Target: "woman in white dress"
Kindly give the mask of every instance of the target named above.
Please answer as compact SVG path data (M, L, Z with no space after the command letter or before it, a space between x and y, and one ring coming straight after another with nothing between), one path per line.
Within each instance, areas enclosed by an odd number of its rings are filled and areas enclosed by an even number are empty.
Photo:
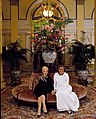
M70 84L69 83L69 76L65 71L64 73L64 68L61 64L58 68L58 72L55 73L54 78L54 91L52 91L52 94L56 94L57 106L58 111L68 111L66 112L71 113L77 111L78 111L79 105L79 100L77 96L73 91L72 93L72 88Z

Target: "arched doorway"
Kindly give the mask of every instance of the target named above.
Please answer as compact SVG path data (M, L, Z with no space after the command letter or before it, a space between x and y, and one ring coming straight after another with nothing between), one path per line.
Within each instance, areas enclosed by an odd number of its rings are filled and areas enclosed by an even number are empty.
M41 67L42 65L46 65L42 59L42 57L40 51L38 56L38 52L37 54L36 52L34 56L34 47L33 49L34 42L33 44L32 39L33 41L36 33L37 31L38 33L38 31L42 25L42 20L43 22L43 26L45 21L46 22L47 20L48 24L51 20L51 22L55 22L63 19L66 17L67 18L69 18L69 15L67 10L63 3L62 4L59 0L52 2L48 3L48 1L43 1L43 0L41 1L36 1L30 5L30 6L27 12L27 19L30 20L31 26L31 36L32 38L31 43L30 47L31 45L32 55L32 64L33 70L37 71L38 67ZM44 17L42 10L44 10L45 5L46 7L47 5L49 9L50 6L53 10L54 14L50 17ZM59 59L61 59L60 57ZM60 62L62 62L61 60Z

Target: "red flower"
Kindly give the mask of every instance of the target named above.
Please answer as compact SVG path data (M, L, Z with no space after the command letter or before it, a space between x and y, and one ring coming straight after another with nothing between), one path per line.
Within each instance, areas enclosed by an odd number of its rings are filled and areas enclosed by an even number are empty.
M52 35L53 34L49 34L50 38Z

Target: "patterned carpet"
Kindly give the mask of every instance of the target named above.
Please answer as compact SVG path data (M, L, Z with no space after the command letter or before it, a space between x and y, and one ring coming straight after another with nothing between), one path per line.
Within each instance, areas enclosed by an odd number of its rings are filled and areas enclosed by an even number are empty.
M87 86L88 94L86 98L87 99L82 99L80 102L80 106L79 111L73 114L67 114L66 112L60 113L55 109L57 108L51 107L50 107L48 112L50 112L46 115L45 116L42 112L42 117L41 115L40 119L96 119L96 89L92 88L91 86ZM19 108L16 102L13 98L11 92L11 91L13 87L9 86L7 86L6 89L1 92L1 119L36 119L36 113L37 109L36 107L21 105Z

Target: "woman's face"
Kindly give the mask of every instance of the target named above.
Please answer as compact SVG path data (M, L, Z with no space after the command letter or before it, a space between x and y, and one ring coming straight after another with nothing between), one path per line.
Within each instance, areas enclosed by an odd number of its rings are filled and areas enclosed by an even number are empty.
M58 71L60 75L63 75L64 73L64 67L60 67L59 69L58 67Z
M48 74L48 70L47 69L43 69L43 71L42 71L44 76L47 76Z

